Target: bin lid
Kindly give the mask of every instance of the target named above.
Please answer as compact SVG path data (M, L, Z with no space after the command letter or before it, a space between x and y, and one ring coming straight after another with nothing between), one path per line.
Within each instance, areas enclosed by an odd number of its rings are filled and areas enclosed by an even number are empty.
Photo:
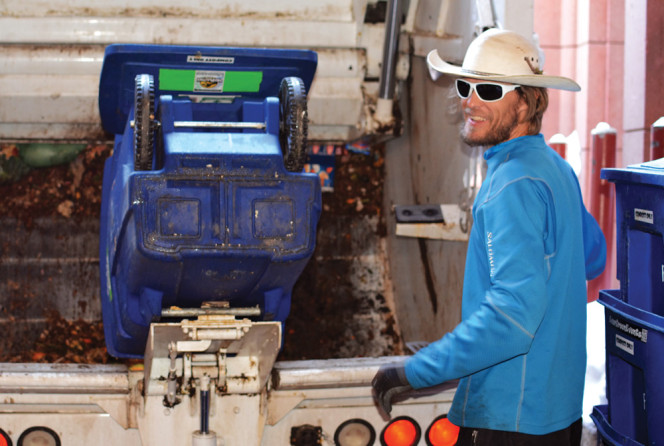
M625 168L606 168L602 169L600 174L601 178L614 182L623 182L654 185L660 187L664 187L664 158L660 159L633 165L628 166Z
M260 100L270 96L278 96L280 84L284 77L295 76L302 79L308 92L314 76L317 64L317 54L312 50L163 45L131 44L113 44L106 48L100 79L99 92L99 109L103 127L106 131L116 134L122 134L134 101L135 76L139 74L151 74L154 78L156 95L188 96L195 100L222 101L251 99Z

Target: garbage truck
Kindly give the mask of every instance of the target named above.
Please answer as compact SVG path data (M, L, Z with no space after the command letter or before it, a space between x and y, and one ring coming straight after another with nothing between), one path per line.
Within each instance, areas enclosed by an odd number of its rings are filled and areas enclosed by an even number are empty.
M391 419L378 411L369 384L380 365L403 359L402 353L282 361L293 289L305 266L314 261L320 225L348 221L325 212L322 177L307 172L311 143L367 152L390 141L405 142L389 148L392 166L401 165L409 144L425 129L402 128L404 122L427 122L427 108L408 107L408 102L431 96L432 84L420 91L417 79L426 79L424 56L433 47L459 61L475 30L492 24L475 20L476 8L465 2L338 1L294 2L287 7L264 1L188 4L173 0L156 5L148 0L97 5L78 0L47 5L40 1L6 1L2 6L0 45L7 56L0 63L0 129L3 141L22 149L56 141L63 147L86 141L107 141L113 148L104 164L99 220L73 224L68 218L1 219L3 237L2 326L11 336L0 342L19 346L40 331L40 310L52 305L71 318L103 318L104 339L109 354L122 360L115 364L0 362L0 446L117 444L132 445L453 445L455 428L445 418L454 392L453 385L410 394L395 404ZM454 273L465 250L467 207L457 203L462 176L476 175L465 153L444 161L456 173L445 179L446 221L431 223L440 231L447 254L429 253L421 238L397 238L392 214L367 219L372 237L349 235L349 254L354 292L363 293L371 272L379 271L384 298L408 301L387 304L404 340L433 340L452 328L460 316L460 274ZM387 205L416 201L399 183L386 185ZM381 225L389 237L373 237ZM456 131L452 122L441 124L451 133ZM391 176L407 182L412 174ZM364 202L359 198L351 203L358 210ZM428 105L440 112L443 101ZM70 204L57 211L66 217ZM82 285L72 278L92 279ZM439 270L450 280L436 279ZM56 186L75 189L76 183Z
M106 345L112 357L143 359L142 370L134 372L118 366L84 365L3 364L0 380L6 410L0 416L5 444L71 444L313 445L320 444L375 444L376 440L407 435L410 445L441 434L437 430L451 427L444 417L451 394L443 392L416 396L393 421L385 420L374 405L368 383L378 367L394 357L274 363L282 344L282 327L289 313L291 289L314 250L316 226L321 212L320 180L316 174L303 173L307 125L306 93L316 72L316 53L307 50L251 49L152 45L111 45L106 48L99 89L100 116L105 130L116 135L112 154L105 162L102 191L99 254L102 310Z

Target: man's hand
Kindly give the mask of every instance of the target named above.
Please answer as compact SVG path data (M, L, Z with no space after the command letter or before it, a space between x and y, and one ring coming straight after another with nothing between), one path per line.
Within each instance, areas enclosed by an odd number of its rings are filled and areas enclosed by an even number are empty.
M406 378L405 369L403 363L394 363L381 366L372 381L374 397L379 405L388 416L392 408L392 400L398 395L412 389Z

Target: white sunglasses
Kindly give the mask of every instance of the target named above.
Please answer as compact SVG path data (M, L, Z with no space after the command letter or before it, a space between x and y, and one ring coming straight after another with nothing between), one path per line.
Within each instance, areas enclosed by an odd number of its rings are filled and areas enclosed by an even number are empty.
M459 97L465 99L471 96L473 90L475 91L479 99L485 102L494 102L503 98L507 93L520 87L520 85L513 84L507 85L490 82L471 82L460 79L455 80L456 90Z

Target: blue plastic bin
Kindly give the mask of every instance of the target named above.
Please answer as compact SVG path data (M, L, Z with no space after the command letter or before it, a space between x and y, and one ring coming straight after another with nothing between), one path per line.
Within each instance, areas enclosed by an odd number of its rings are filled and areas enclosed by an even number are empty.
M620 434L637 442L648 446L664 444L664 423L662 417L664 410L664 317L637 308L621 300L619 290L600 290L599 302L605 306L606 342L606 359L608 419L613 429Z
M598 444L612 446L645 446L641 443L639 443L615 430L608 421L608 405L597 405L599 406L594 406L591 418L596 426L598 433Z
M118 357L142 357L151 321L159 320L165 307L199 308L206 302L225 302L232 308L241 307L260 308L259 320L284 321L289 313L292 288L314 251L316 228L321 209L321 183L316 175L286 170L281 139L283 106L279 98L282 79L291 76L301 79L306 89L312 84L318 56L310 51L140 45L113 45L107 48L101 76L99 102L103 128L116 135L113 155L106 161L103 181L100 244L101 292L105 336L109 353ZM149 148L150 161L146 167L137 166L137 147ZM144 134L151 144L136 140L140 122L155 126ZM155 121L139 121L146 117L136 104L149 105ZM243 123L259 123L255 126L242 127Z
M602 169L601 177L615 183L616 193L617 259L617 277L620 282L620 298L633 306L664 317L664 240L662 236L664 232L664 159L620 169Z

